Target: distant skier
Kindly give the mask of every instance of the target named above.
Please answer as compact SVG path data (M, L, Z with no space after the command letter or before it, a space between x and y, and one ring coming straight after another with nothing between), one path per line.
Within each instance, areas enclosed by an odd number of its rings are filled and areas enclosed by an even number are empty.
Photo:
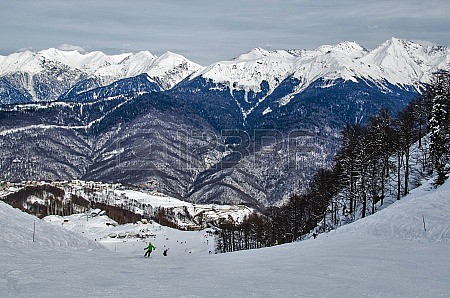
M144 256L145 257L150 257L151 253L155 248L156 250L156 247L151 244L151 243L150 241L148 245L145 249L144 247L144 250L147 250Z
M169 249L168 248L163 251L163 256L167 256L168 251Z

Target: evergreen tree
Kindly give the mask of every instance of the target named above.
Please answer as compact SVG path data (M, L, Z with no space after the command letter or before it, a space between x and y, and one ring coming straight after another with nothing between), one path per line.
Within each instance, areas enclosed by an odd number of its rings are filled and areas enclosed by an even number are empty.
M446 72L438 72L435 76L431 85L428 91L429 109L429 116L428 114L430 137L430 151L433 162L438 175L436 182L438 184L443 184L448 177L450 170L449 162L450 160L450 73Z

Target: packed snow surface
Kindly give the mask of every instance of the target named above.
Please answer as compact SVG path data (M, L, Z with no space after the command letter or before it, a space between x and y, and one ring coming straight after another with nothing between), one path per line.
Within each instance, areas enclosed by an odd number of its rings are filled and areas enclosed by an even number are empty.
M163 258L162 252L166 249L168 250L167 254L171 257L183 257L193 254L210 254L215 252L214 245L215 245L213 232L208 229L201 231L182 231L162 226L154 222L119 225L116 225L114 221L103 215L92 217L87 217L86 214L73 214L75 215L65 217L55 216L47 216L44 221L63 228L92 240L101 244L109 250L127 257L134 256L143 256L145 247L151 242L156 248L152 255L152 259L156 259Z
M85 220L74 215L67 225L58 216L36 221L36 242L31 242L34 218L0 202L0 297L78 297L82 296L93 297L270 297L340 296L351 297L448 297L450 293L450 181L435 190L428 183L413 191L410 195L375 214L326 234L322 234L316 239L268 248L224 254L210 254L205 240L211 241L206 232L179 232L150 223L145 226L154 237L149 239L157 248L150 258L143 258L144 248L147 242L126 237L121 240L103 238L112 231L104 224L108 219L99 215ZM117 231L130 232L134 229L143 229L144 224L114 227ZM162 256L164 245L170 248L167 258ZM104 244L109 250L103 249L98 243ZM191 253L182 249L190 247Z

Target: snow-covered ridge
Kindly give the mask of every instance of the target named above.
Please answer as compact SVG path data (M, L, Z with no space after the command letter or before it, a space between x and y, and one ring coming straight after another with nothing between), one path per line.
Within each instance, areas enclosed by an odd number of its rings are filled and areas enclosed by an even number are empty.
M301 81L294 93L280 100L281 105L287 104L292 96L300 92L318 79L329 81L340 79L347 81L370 81L382 88L387 83L403 88L414 87L419 91L422 86L430 81L433 72L440 69L450 70L450 47L435 46L392 38L370 51L355 42L344 41L336 45L324 45L312 50L267 50L259 47L228 61L220 61L205 67L195 63L178 54L168 52L158 57L147 51L109 55L98 51L83 53L76 51L66 51L52 48L36 52L26 51L5 56L0 56L0 77L9 76L17 90L25 90L35 100L56 100L59 92L66 90L81 80L88 78L96 78L103 86L120 79L136 76L145 73L164 90L170 89L187 78L192 79L200 77L229 88L232 95L234 90L258 93L265 89L262 84L268 84L260 103L287 78L292 77ZM36 94L35 86L36 80L54 86L60 83L66 84L59 88L52 87L55 94ZM245 108L244 114L251 112L254 106Z
M136 53L125 53L114 55L108 55L99 51L84 53L77 51L66 51L52 48L36 52L26 51L5 56L0 56L0 76L9 75L17 73L24 73L31 76L38 75L48 72L50 67L56 67L62 70L69 69L84 75L84 77L95 77L101 79L105 85L120 79L136 76L143 73L147 73L152 78L159 82L164 89L170 89L186 77L201 68L201 66L180 55L168 52L158 57L147 51L143 51Z
M323 45L314 50L277 50L273 51L260 48L256 48L229 61L223 61L215 63L193 74L190 79L200 76L218 83L223 83L230 86L234 89L258 92L263 81L267 81L272 91L281 81L291 75L303 82L306 86L320 78L331 80L340 79L355 81L361 79L373 81L378 84L386 82L399 86L413 86L419 88L421 84L430 82L431 73L437 70L450 68L450 47L430 46L399 39L392 38L373 50L369 51L355 42L343 42L336 45Z
M259 48L241 56L245 58L237 58L234 60L217 62L193 74L190 79L200 76L212 80L217 83L224 83L230 86L230 89L234 89L251 91L260 92L260 86L263 81L267 82L272 90L285 78L293 72L295 57L285 52L285 55L281 55L276 51L270 56L271 52L266 51L267 55L262 53Z

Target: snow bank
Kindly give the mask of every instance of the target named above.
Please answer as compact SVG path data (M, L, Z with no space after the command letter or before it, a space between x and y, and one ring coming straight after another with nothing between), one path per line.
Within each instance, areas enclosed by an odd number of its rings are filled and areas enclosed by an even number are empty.
M76 235L57 226L51 225L31 215L25 213L8 205L0 200L0 225L1 229L0 238L0 253L12 249L32 249L41 248L49 250L74 249L80 249L84 250L91 249L101 249L101 246L83 237ZM35 241L33 244L33 229L35 223Z
M391 206L363 219L361 219L352 224L346 225L337 229L336 233L343 234L359 235L395 239L401 239L426 241L450 243L450 181L437 189L433 189L430 181L419 187L414 190L407 196L391 205Z

